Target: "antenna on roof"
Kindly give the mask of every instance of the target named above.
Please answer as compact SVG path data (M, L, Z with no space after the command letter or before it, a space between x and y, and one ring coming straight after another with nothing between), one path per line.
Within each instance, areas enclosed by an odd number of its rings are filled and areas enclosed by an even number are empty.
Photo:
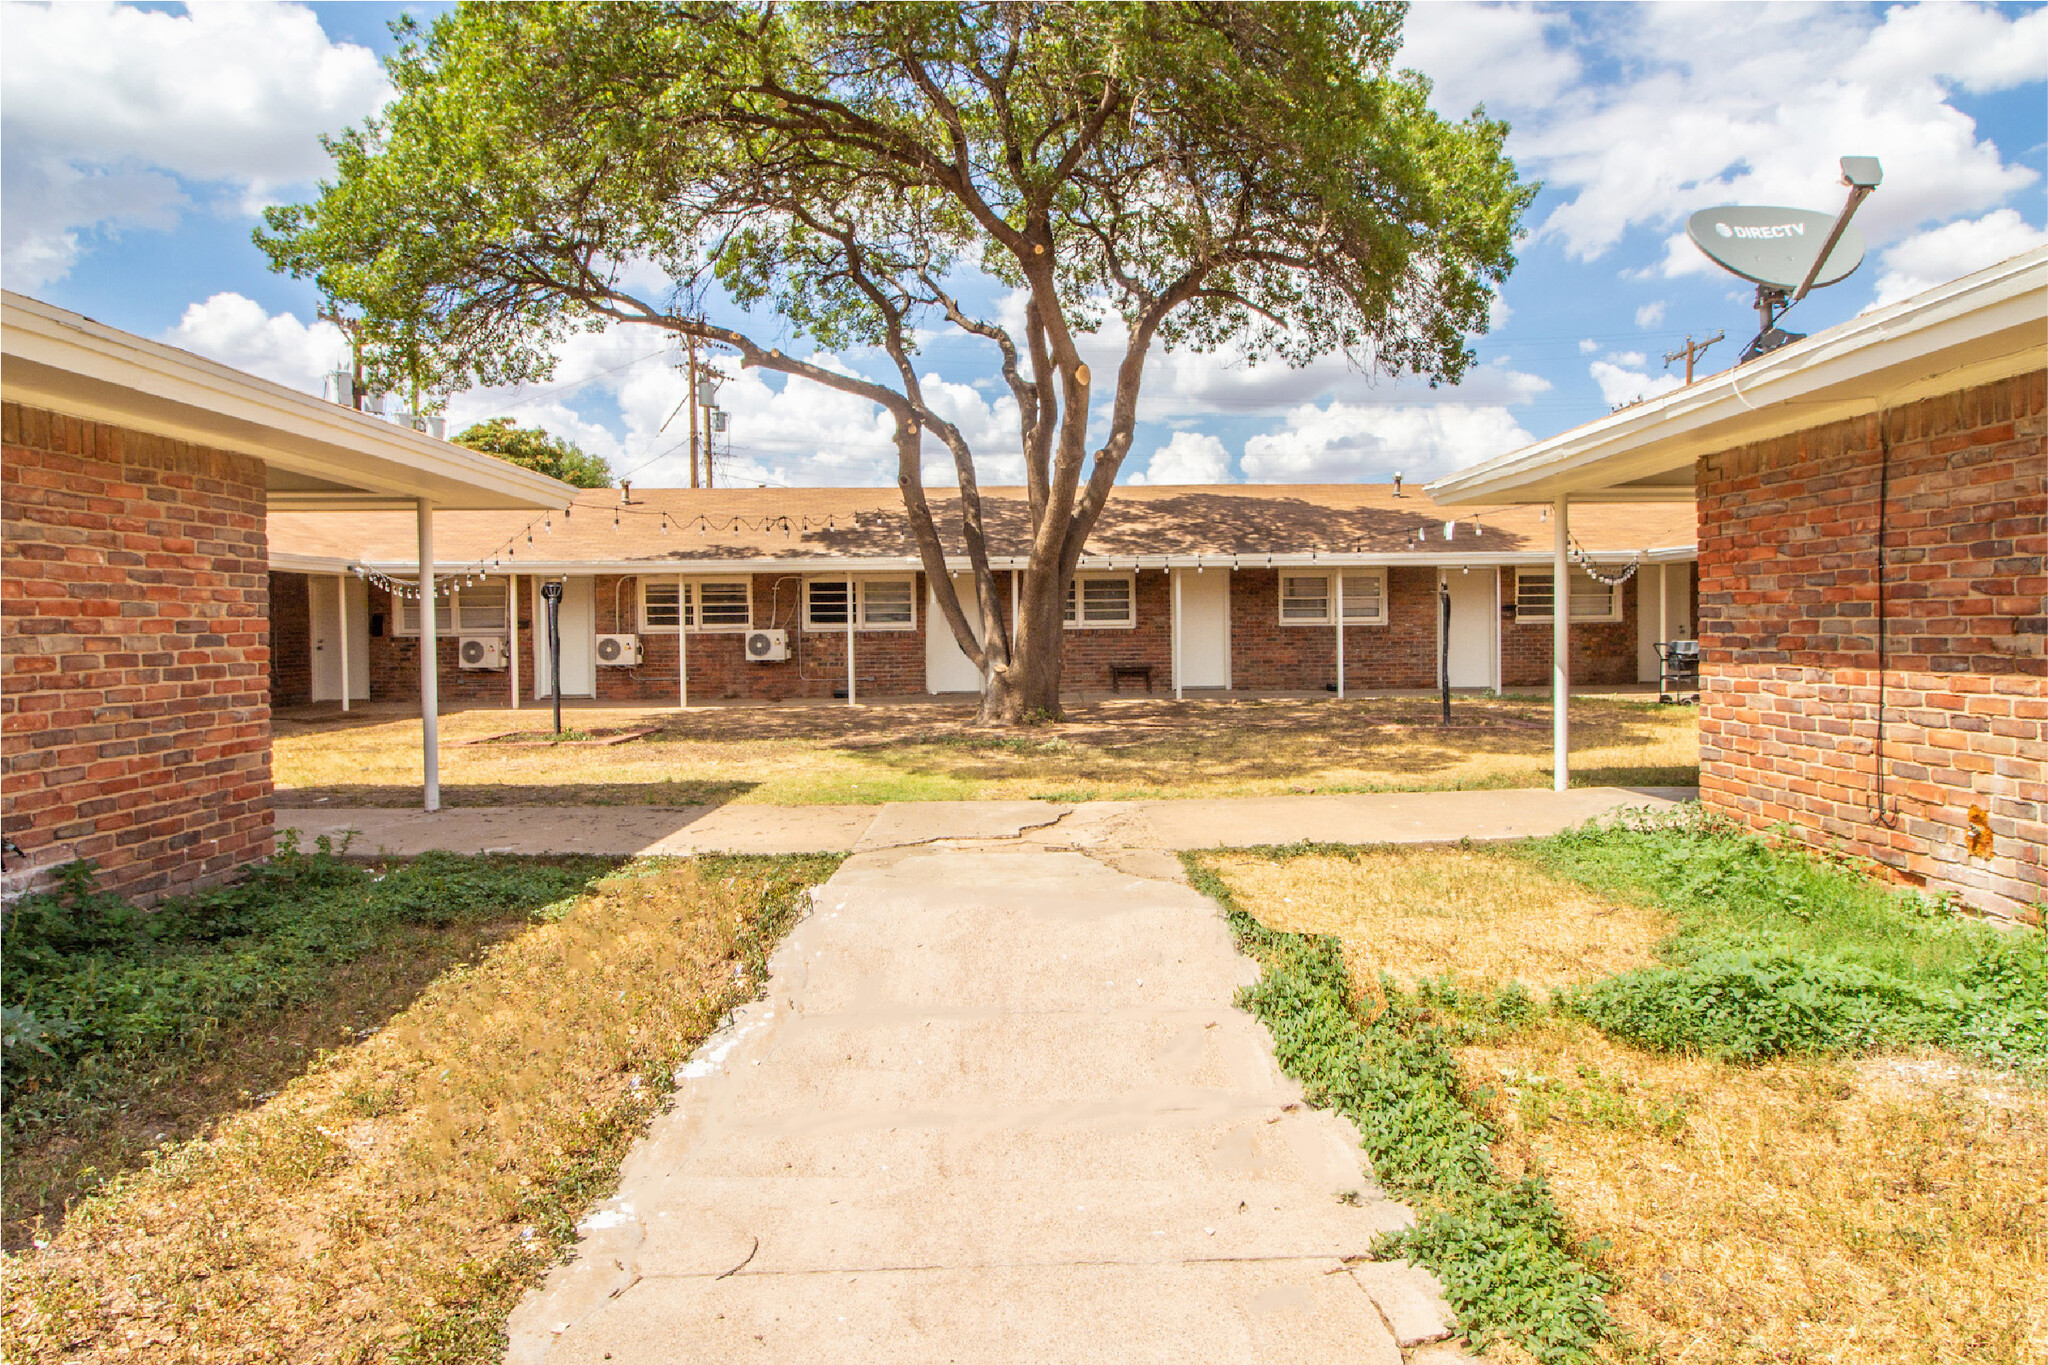
M1815 287L1833 284L1853 273L1864 257L1864 241L1848 224L1862 202L1883 180L1879 159L1869 156L1841 157L1842 183L1850 189L1846 204L1831 222L1825 213L1784 207L1760 206L1705 209L1693 214L1687 224L1687 235L1705 255L1731 273L1755 283L1760 330L1738 359L1741 364L1804 337L1778 328L1778 317Z

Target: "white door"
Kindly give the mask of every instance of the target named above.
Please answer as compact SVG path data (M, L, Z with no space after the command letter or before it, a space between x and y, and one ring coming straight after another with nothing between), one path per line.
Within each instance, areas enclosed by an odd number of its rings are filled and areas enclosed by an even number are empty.
M1181 614L1181 686L1185 688L1230 688L1231 682L1229 598L1230 574L1227 569L1188 570L1174 570L1178 576Z
M1496 688L1494 672L1500 616L1496 600L1497 572L1489 568L1471 572L1457 569L1442 571L1450 589L1451 609L1448 669L1451 686L1462 688Z
M927 692L933 694L978 692L984 690L984 681L980 671L960 648L950 626L938 607L935 593L930 592L926 618ZM978 623L979 612L975 597L973 574L951 574L954 588L971 624Z
M1659 637L1657 602L1659 580L1663 581L1665 605L1662 637L1665 641L1694 639L1693 626L1690 618L1692 562L1682 562L1663 565L1643 565L1633 581L1638 585L1639 662L1638 677L1640 682L1658 682L1661 678L1661 662L1655 647Z
M346 599L348 610L346 629L349 699L360 700L369 698L369 669L367 585L360 579L313 576L308 579L311 657L311 698L315 701L340 701L342 694L342 639L344 632L337 603Z
M589 697L595 694L594 613L594 581L588 577L567 577L559 618L562 696L567 697ZM538 597L539 584L536 580L534 618L537 661L536 697L552 696L552 679L545 622L545 602Z

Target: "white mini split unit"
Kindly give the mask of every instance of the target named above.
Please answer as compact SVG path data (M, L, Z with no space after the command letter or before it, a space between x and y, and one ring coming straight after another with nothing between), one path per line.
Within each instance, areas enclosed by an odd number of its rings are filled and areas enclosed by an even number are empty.
M788 657L787 631L779 629L749 631L745 637L745 655L748 661L760 663L785 661Z
M636 666L642 662L642 653L640 637L632 634L608 634L596 636L596 659L599 665L625 667Z
M458 654L460 668L467 670L504 670L507 666L506 642L500 637L488 636L484 637L461 637L459 641Z

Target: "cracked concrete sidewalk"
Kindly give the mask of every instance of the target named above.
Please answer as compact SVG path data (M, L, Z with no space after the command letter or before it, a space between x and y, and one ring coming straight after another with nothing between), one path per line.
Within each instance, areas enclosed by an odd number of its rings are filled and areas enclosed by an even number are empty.
M302 841L354 831L353 852L410 855L431 851L590 854L613 856L867 851L956 840L1025 839L1046 847L1192 849L1292 843L1304 840L1357 844L1486 841L1549 834L1627 806L1666 805L1695 798L1696 788L1604 788L1538 789L1087 802L981 801L799 806L760 805L453 808L431 813L405 809L328 807L279 809L278 830L295 829Z
M909 842L855 853L813 897L813 910L774 954L765 998L741 1010L679 1073L675 1103L627 1157L617 1194L584 1219L578 1253L514 1311L508 1360L523 1365L622 1365L680 1359L910 1362L1341 1361L1383 1365L1460 1358L1436 1284L1419 1269L1364 1259L1377 1232L1406 1225L1411 1215L1373 1186L1354 1131L1339 1115L1310 1109L1278 1068L1265 1028L1231 1002L1257 968L1237 953L1216 906L1180 881L1177 861L1161 851L1056 849L1014 838L978 847Z

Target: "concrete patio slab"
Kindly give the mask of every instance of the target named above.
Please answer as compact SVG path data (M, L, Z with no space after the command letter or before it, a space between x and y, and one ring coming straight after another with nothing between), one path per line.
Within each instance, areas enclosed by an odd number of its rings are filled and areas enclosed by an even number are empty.
M437 812L384 808L284 808L277 811L278 830L295 829L303 846L324 835L338 838L353 830L352 853L409 856L436 850L462 853L581 854L604 856L688 855L709 853L784 854L849 851L874 818L877 807L823 805L792 807L738 805L670 807L621 806L482 807L445 809Z
M718 1359L778 1361L1401 1361L1401 1345L1449 1330L1428 1316L1434 1285L1407 1266L1350 1274L1377 1234L1410 1218L1374 1186L1348 1122L1308 1106L1274 1061L1266 1030L1231 1001L1257 969L1236 953L1216 907L1175 878L1146 876L1079 851L1034 847L1014 839L1002 848L915 845L854 854L813 898L815 909L774 954L766 998L744 1009L680 1071L675 1104L627 1158L617 1194L586 1219L580 1252L512 1315L509 1361L553 1364Z

